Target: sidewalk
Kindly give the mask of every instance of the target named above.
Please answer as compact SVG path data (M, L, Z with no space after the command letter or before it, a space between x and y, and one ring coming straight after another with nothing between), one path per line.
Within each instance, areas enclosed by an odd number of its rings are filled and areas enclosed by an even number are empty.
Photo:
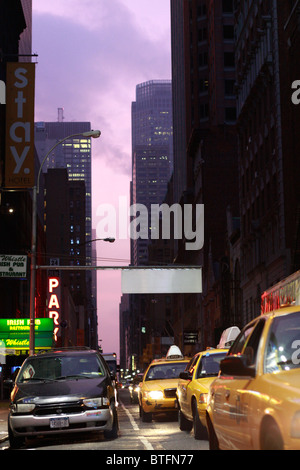
M7 421L8 411L9 413L8 406L8 401L0 401L0 443L8 439Z

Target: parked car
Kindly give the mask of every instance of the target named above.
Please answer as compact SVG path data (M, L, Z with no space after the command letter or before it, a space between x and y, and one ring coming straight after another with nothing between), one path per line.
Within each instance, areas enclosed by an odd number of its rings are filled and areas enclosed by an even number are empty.
M113 383L114 379L106 363L100 354L96 351L88 349L60 349L30 356L24 362L17 376L10 400L10 409L8 419L8 431L11 448L19 448L24 442L26 437L41 435L48 436L60 434L66 435L70 433L81 432L102 431L107 439L118 437L118 421L116 391Z
M262 315L246 325L231 347L228 354L220 363L220 375L210 386L207 410L207 423L209 435L209 444L211 449L243 449L264 450L279 449L300 450L300 306L279 309Z
M140 388L139 401L140 415L143 422L150 422L154 414L176 412L177 406L176 391L180 373L183 372L190 359L184 358L177 346L171 346L167 356L161 359L153 360L145 372Z
M177 388L177 394L179 413L179 426L181 430L191 430L194 426L194 435L195 439L207 439L206 416L206 410L209 387L218 374L220 362L226 355L229 349L209 349L198 353L191 359L184 372L181 373Z

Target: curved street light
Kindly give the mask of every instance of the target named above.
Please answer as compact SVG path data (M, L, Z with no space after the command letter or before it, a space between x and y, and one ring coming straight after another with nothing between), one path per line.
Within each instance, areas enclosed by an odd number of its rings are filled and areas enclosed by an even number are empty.
M37 195L39 192L39 182L42 168L46 160L49 155L57 146L61 144L65 141L72 138L76 137L99 138L101 134L101 130L93 130L84 132L73 134L66 137L55 143L55 145L48 151L40 165L40 166L36 182L36 184L33 188L32 205L32 231L31 254L31 265L30 288L30 322L29 355L33 355L35 351L35 300L36 278L36 269L37 237Z

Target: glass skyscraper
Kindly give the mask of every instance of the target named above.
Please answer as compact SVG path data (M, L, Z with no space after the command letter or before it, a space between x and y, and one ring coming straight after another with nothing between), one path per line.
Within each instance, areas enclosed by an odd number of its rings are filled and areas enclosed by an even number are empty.
M151 204L159 204L163 203L173 168L173 135L172 112L172 82L168 80L153 80L137 85L136 90L136 101L132 103L132 204L143 204L148 210L149 217ZM143 238L132 241L131 250L131 262L135 265L148 264L148 247L151 236L151 219L146 222L148 229L148 234Z

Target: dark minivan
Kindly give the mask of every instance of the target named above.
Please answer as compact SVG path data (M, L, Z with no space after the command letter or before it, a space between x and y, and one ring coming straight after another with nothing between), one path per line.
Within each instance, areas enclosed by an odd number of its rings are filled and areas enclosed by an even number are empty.
M28 357L24 362L19 372L11 394L10 409L8 420L8 431L11 448L17 448L23 445L26 437L45 436L91 431L102 431L107 439L116 438L118 434L117 397L114 385L114 379L105 361L97 351L89 349L66 349L62 348L41 353Z

